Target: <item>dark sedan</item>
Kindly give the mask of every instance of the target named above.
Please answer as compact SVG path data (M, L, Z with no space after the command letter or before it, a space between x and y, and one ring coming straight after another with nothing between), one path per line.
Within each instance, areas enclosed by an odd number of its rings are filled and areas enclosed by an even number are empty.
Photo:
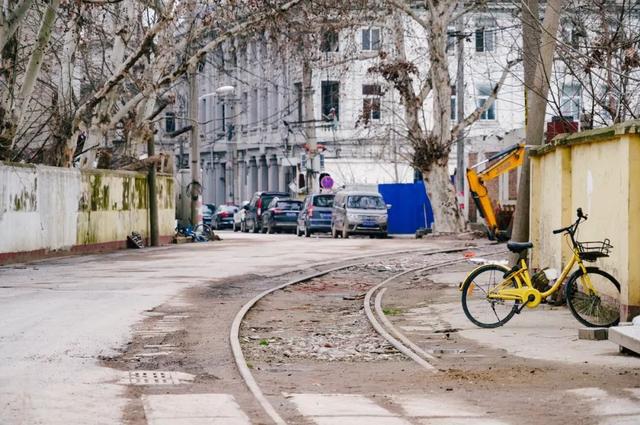
M262 231L265 232L270 233L286 231L295 231L297 224L297 217L302 208L302 202L297 200L274 198L269 205L268 209L262 214Z
M233 228L234 220L233 218L235 213L238 211L238 206L232 205L220 205L216 210L214 215L212 218L212 225L213 229L217 230L225 228Z
M298 217L298 221L296 233L299 237L303 234L308 238L312 233L321 232L331 232L331 226L332 210L334 198L334 194L314 194L306 196L303 208Z

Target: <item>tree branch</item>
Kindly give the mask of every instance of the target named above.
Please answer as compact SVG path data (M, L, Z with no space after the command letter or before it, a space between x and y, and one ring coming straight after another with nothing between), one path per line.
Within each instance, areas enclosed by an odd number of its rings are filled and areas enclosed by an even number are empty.
M521 62L521 59L508 61L506 68L504 69L499 81L494 87L491 94L483 104L478 107L461 122L460 122L453 127L451 131L451 140L456 140L460 132L477 121L483 113L487 111L494 103L503 84L512 67Z

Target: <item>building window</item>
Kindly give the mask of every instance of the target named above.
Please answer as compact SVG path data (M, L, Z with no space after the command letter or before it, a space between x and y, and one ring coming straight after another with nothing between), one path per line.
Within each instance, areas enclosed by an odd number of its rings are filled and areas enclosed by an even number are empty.
M488 84L484 84L479 87L478 91L477 102L477 106L480 107L486 102L491 95L492 87ZM496 105L495 100L490 107L481 114L480 119L485 121L492 120L496 120Z
M451 97L450 106L451 110L450 113L450 117L451 121L457 121L457 94L456 87L454 84L451 88Z
M243 116L242 119L242 131L246 131L248 122L249 122L248 99L248 95L247 91L242 93L241 104L241 112Z
M302 83L298 82L299 83L294 83L294 89L296 98L297 114L297 122L301 122L303 119L303 96Z
M579 121L581 108L581 92L582 87L578 84L572 83L574 84L567 84L563 85L560 97L560 112L563 118L567 119L571 119L574 121Z
M476 26L475 35L475 48L476 52L491 52L495 51L495 41L496 34L495 30L496 24L495 19L490 18L488 19L481 19L477 22Z
M371 50L380 50L380 46L381 42L380 37L380 28L368 28L362 30L362 50L368 51Z
M322 32L320 50L323 52L339 52L339 36L337 31L330 30Z
M337 81L322 81L321 84L322 113L325 120L332 121L335 116L335 121L339 120L339 89L340 83Z
M449 54L453 54L455 51L457 39L457 34L455 30L456 29L449 29L448 28L447 33L446 52Z
M371 120L379 120L381 117L381 105L380 101L381 93L381 87L376 84L366 84L362 86L363 102L363 118L366 124Z
M272 119L273 117L273 124L277 126L278 120L279 115L280 117L279 104L279 88L276 84L273 88L271 96L271 100L270 115Z
M166 112L165 115L165 132L168 133L172 133L176 131L176 126L175 113L173 112Z
M258 89L253 89L252 92L250 108L250 120L249 124L250 128L252 128L256 126L258 122L258 105L259 101L258 94Z
M270 115L268 105L268 92L267 88L263 88L261 92L261 118L262 124L266 126Z

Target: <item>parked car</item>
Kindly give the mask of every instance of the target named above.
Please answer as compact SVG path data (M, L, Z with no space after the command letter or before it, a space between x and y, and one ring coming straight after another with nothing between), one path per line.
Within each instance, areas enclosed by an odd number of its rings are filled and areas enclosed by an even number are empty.
M256 192L250 201L245 214L245 232L251 232L256 233L261 230L262 218L262 214L274 198L277 197L281 199L285 198L289 198L289 194L285 192Z
M248 205L250 201L244 201L242 205L238 210L233 216L233 225L232 227L234 232L239 231L244 231L245 223L245 218Z
M206 224L211 225L213 215L217 207L213 204L207 203L209 204L203 204L202 209L203 222Z
M391 206L386 205L381 195L375 192L343 191L337 193L334 199L333 213L331 227L331 231L332 237L337 238L340 234L343 238L347 238L353 234L360 234L383 238L387 238L388 210Z
M297 218L302 208L302 201L286 198L282 199L275 196L272 200L268 207L262 215L262 224L261 229L263 233L270 233L286 231L294 231L297 225Z
M331 232L331 220L333 208L334 194L311 194L306 197L304 201L303 208L298 216L296 232L297 236L305 235L306 237L310 237L312 233L321 232Z
M213 218L212 219L212 225L213 229L217 230L225 228L232 228L234 220L233 218L234 214L238 211L238 206L234 205L220 205L216 210Z

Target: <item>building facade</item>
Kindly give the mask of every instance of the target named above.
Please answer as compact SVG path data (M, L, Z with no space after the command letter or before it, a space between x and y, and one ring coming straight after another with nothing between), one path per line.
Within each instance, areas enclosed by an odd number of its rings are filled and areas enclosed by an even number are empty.
M313 126L320 154L314 169L331 175L337 187L348 185L371 185L394 182L413 182L417 175L410 164L411 150L405 138L403 110L398 94L390 84L368 70L380 61L380 51L393 51L394 43L388 21L321 33L312 52L296 53L288 43L265 34L235 39L210 56L200 69L198 84L200 94L198 100L203 196L204 203L243 203L257 190L273 190L303 193L305 171L310 165L308 127ZM462 38L464 45L464 113L469 114L487 99L509 61L520 55L521 36L519 27L514 26L514 10L503 6L466 16L462 34L453 27L449 29L448 54L453 85L456 81L457 62L456 41ZM495 102L465 133L465 166L472 165L512 144L522 142L524 134L524 90L521 65L510 70ZM407 58L417 65L421 76L427 75L426 36L418 24L408 18L404 21ZM513 171L493 184L495 199L501 204L515 204L518 173ZM166 114L165 129L169 133L184 124L189 100L184 89L173 111ZM306 60L312 66L313 114L310 120L304 110L303 65ZM174 143L178 167L187 167L188 137L186 133L183 142ZM580 92L559 93L568 108L580 110ZM468 217L475 220L474 212L466 193L460 197ZM454 89L451 100L453 121L459 100ZM449 166L452 176L456 171L455 145ZM427 97L424 120L427 128L431 120Z

